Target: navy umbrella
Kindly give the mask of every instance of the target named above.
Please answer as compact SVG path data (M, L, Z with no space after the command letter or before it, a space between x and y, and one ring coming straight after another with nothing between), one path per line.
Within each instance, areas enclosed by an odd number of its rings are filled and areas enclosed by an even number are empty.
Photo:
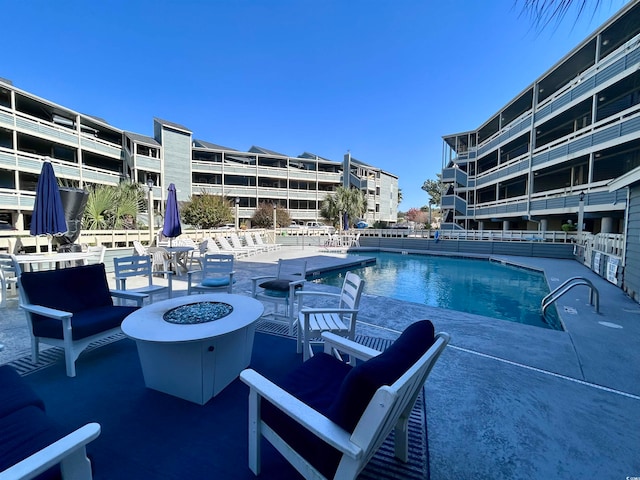
M165 237L170 238L170 246L171 244L171 239L177 237L182 234L181 228L180 217L175 186L172 182L168 188L168 196L166 205L164 221L162 233Z
M62 201L55 174L49 159L47 158L43 162L41 173L37 183L36 194L30 228L30 233L35 236L42 235L47 235L48 241L48 252L51 253L51 239L53 235L57 235L64 234L67 230L67 225Z

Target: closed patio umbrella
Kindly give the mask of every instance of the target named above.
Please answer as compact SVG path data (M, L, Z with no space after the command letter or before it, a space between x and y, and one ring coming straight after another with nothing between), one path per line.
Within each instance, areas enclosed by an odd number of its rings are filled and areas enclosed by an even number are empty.
M36 194L30 228L30 234L36 236L43 235L47 235L48 243L48 252L51 253L51 240L53 235L59 235L64 234L67 230L67 225L60 193L53 168L49 159L45 158L37 185Z
M168 196L166 204L165 214L162 234L170 239L170 247L173 238L178 237L182 233L175 185L171 183L168 188Z

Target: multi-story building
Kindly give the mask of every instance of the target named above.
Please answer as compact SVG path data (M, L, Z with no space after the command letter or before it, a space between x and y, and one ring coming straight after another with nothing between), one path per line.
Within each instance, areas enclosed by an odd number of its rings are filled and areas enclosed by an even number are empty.
M632 1L477 129L444 137L443 180L449 187L442 197L443 218L442 229L560 230L565 223L583 224L585 230L594 233L620 233L624 232L627 207L627 188L611 189L609 184L640 165L640 1Z
M295 221L319 221L322 201L340 185L350 185L360 189L366 194L368 210L364 219L370 223L381 222L392 223L397 220L397 176L354 159L348 153L341 163L308 153L293 157L255 146L244 152L195 139L190 128L155 117L152 137L122 130L99 118L79 113L16 88L11 81L0 78L0 218L21 229L28 229L33 208L37 180L44 157L50 158L57 176L65 186L83 188L95 184L115 185L126 179L148 186L151 181L156 212L162 210L169 183L175 183L179 202L204 192L222 196L237 204L240 221L251 218L258 204L264 202L285 207Z

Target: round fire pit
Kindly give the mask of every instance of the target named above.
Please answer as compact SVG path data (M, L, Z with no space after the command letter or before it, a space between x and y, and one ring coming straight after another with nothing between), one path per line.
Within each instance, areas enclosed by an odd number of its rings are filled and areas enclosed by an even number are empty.
M169 323L189 325L194 324L200 324L214 321L225 317L234 311L231 305L221 302L198 302L180 306L169 310L163 314L163 320Z

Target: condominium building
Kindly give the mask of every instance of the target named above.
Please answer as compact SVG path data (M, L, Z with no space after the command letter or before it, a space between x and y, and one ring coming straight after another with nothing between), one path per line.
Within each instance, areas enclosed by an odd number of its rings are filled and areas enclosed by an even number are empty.
M640 1L632 1L540 77L476 129L444 136L443 180L449 187L442 197L443 219L442 228L488 230L559 230L566 224L577 225L592 233L624 233L628 204L628 188L611 188L612 183L640 166Z
M339 162L306 152L296 158L255 146L246 151L241 151L194 138L191 130L183 125L157 118L153 119L153 137L120 129L97 117L79 113L17 88L8 80L0 78L0 219L10 223L19 229L28 229L34 202L36 184L44 158L49 157L60 182L69 187L85 188L94 184L115 185L124 180L131 180L152 188L155 211L162 211L170 182L175 184L179 201L188 201L190 197L204 193L223 196L238 207L240 222L251 218L257 206L263 202L284 207L295 221L322 221L320 210L323 200L340 185L350 185L364 192L368 207L364 219L371 224L378 222L393 223L397 220L398 176L352 158L349 153Z

